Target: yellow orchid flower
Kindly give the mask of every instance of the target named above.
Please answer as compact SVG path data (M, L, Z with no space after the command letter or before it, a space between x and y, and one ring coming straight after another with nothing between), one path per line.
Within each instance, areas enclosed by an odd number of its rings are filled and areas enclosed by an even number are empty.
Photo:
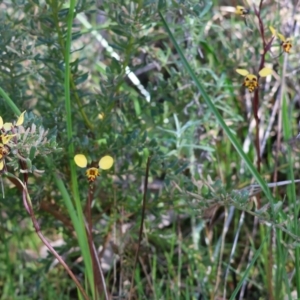
M249 92L253 92L258 86L258 76L255 75L248 72L247 70L243 69L236 69L236 72L245 77L243 85L247 88L248 88ZM259 71L259 76L261 77L265 77L272 74L272 69L268 68L264 68Z
M13 130L14 128L22 125L24 121L24 116L26 112L27 111L23 111L20 115L17 121L13 123L12 122L8 122L4 123L2 118L0 115L0 175L5 169L5 157L8 156L11 150L9 144L13 137L17 136L16 131Z
M111 156L107 155L101 158L98 163L99 168L103 170L107 170L111 168L114 162L113 158ZM87 169L86 174L88 181L93 182L96 178L96 177L100 175L99 170L98 168L92 167ZM82 154L78 154L74 156L74 160L77 166L81 168L86 168L87 166L87 158Z
M281 45L283 49L284 52L289 53L292 47L292 38L286 38L281 34L276 31L271 25L269 28L272 33L272 34L274 37L278 37L281 41Z
M23 124L24 120L24 116L26 112L25 110L24 112L22 112L17 121L14 126L13 123L9 122L4 123L2 118L0 115L0 130L3 129L5 130L3 131L9 131L13 128L11 127L17 126L21 126Z
M245 7L241 6L236 6L235 14L236 13L238 15L245 16L249 14L249 9L248 11Z
M16 126L17 127L22 125L24 121L24 116L26 112L25 110L24 112L22 112L17 121L15 124L15 125L13 123L9 122L4 123L2 118L0 115L0 132L1 130L3 134L0 134L0 142L4 144L4 145L8 144L13 137L17 135L15 134L6 134L10 131Z

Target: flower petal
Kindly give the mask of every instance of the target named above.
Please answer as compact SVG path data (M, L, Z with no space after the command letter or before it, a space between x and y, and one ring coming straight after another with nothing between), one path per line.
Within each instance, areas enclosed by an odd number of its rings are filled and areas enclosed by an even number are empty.
M4 169L4 165L5 167L4 162L4 160L2 160L4 159L0 160L0 174Z
M10 131L12 129L13 125L12 123L8 122L7 122L3 124L3 129L6 131Z
M1 116L0 117L0 129L2 129L3 125L3 120Z
M243 69L236 69L236 72L243 76L247 76L249 73L247 70Z
M277 33L275 29L273 28L275 27L269 26L269 28L272 33L272 35L276 37Z
M264 68L259 71L259 75L262 77L265 77L272 74L273 70L269 68Z
M85 168L87 165L87 157L86 159L85 155L81 154L78 154L74 156L74 160L77 166L81 168Z
M286 39L285 38L282 34L278 33L277 34L278 38L279 37L282 42L285 42Z
M23 124L24 120L24 114L27 112L25 111L23 112L22 112L18 119L16 123L16 126L19 126Z
M111 168L114 162L113 158L111 156L107 155L103 157L99 160L99 168L103 170L106 170Z
M8 144L11 139L15 136L17 135L15 134L11 134L13 135L1 135L1 139L3 144L5 145Z

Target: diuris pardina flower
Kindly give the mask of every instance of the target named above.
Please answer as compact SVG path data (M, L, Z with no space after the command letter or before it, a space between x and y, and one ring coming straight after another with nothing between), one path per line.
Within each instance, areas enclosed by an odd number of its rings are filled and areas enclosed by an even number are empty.
M253 92L258 86L258 76L255 75L248 72L247 70L243 69L236 69L236 72L245 77L243 85L247 88L248 88L249 92ZM258 73L260 77L265 77L272 74L272 69L268 68L263 68Z
M107 170L111 168L113 164L114 161L112 157L108 155L106 155L101 158L98 163L99 168L103 170ZM94 167L91 167L87 169L86 174L88 181L92 182L95 181L96 177L100 175L99 169ZM74 156L74 160L77 166L81 168L86 168L87 166L87 158L82 154L78 154Z
M5 163L5 157L9 155L10 151L10 148L8 144L9 144L11 140L17 134L7 134L9 133L13 133L14 128L22 125L24 121L24 116L26 111L24 111L19 117L16 123L15 124L11 123L4 123L2 118L0 115L0 133L1 131L0 140L0 173L4 171Z
M241 6L236 6L235 12L236 14L241 16L245 16L249 14L249 9L248 11L245 7Z
M281 45L283 49L284 52L289 53L292 47L292 38L286 38L281 34L276 31L271 25L270 28L269 26L270 30L271 31L273 36L278 37L281 41Z

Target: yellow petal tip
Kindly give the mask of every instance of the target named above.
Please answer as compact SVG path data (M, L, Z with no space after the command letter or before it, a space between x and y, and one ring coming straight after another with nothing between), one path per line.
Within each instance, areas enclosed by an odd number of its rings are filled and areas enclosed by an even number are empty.
M87 157L86 159L85 155L81 154L78 154L74 156L74 160L77 166L81 168L85 168L87 165Z
M23 124L24 120L24 116L26 112L25 110L24 112L22 112L18 119L16 123L16 126L19 126Z
M111 156L107 155L103 157L99 160L99 168L103 170L107 170L111 168L114 162L114 160Z
M243 76L247 76L249 73L247 70L243 69L236 69L236 72L241 75Z
M269 68L265 68L267 67L264 68L259 71L259 75L262 77L265 77L272 74L273 70Z

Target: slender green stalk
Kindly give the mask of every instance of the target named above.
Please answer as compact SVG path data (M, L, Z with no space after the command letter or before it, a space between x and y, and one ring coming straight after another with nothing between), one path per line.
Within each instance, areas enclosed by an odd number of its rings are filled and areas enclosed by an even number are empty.
M3 97L5 101L11 109L16 115L20 115L21 113L21 112L18 108L13 101L4 90L0 87L0 95Z
M270 201L272 210L274 213L274 200L271 194L269 189L266 184L250 160L241 147L236 138L224 121L222 117L200 83L194 72L189 64L186 59L180 47L177 43L175 38L170 29L161 12L159 11L160 17L180 57L184 66L190 75L201 94L204 100L212 112L215 116L220 125L227 135L232 144L245 163L265 194Z
M294 209L294 220L293 233L298 236L299 234L298 216L299 214L299 205L297 204L295 184L294 181L294 171L293 169L294 165L291 153L291 149L288 149L288 156L287 154L288 162L288 171L289 179L293 182L290 186L289 193L290 204L291 202ZM289 116L287 102L284 96L282 107L283 132L285 140L291 139L292 129L290 125L290 121L291 117ZM300 295L300 270L299 266L300 260L300 251L299 246L295 248L295 264L296 278L296 282L297 294Z
M54 25L57 33L57 36L61 51L62 55L65 55L66 50L66 46L64 42L64 38L63 33L60 26L59 13L62 4L56 1L50 3L53 14ZM84 120L87 127L92 130L93 128L93 124L89 119L84 111L82 102L81 101L78 95L72 74L69 74L69 77L71 88L73 92L73 97L75 101L78 106L78 111Z
M241 287L243 283L246 279L252 267L261 253L264 245L267 241L269 236L270 236L270 230L269 228L265 237L260 246L256 251L254 256L249 265L245 271L240 281L232 294L230 298L230 300L236 299L236 296Z
M93 299L95 299L94 280L91 257L90 258L88 247L88 243L85 228L83 213L79 196L79 192L75 164L73 160L74 154L74 146L72 142L73 135L72 122L71 97L70 99L70 55L72 35L72 28L74 16L75 4L75 0L71 0L70 3L67 26L67 30L65 52L65 79L64 86L65 98L66 120L67 129L68 149L68 157L70 158L69 165L70 163L71 180L73 195L79 223L79 228L76 225L79 244L82 252L85 265L86 269L86 272L93 295Z
M137 249L136 251L134 264L132 274L130 291L129 296L129 300L131 299L133 292L134 283L134 279L136 268L138 261L140 246L142 239L144 224L146 208L146 206L148 183L149 172L150 168L151 156L149 156L147 160L146 170L144 184L144 188L142 204L141 221L139 232L139 237Z

